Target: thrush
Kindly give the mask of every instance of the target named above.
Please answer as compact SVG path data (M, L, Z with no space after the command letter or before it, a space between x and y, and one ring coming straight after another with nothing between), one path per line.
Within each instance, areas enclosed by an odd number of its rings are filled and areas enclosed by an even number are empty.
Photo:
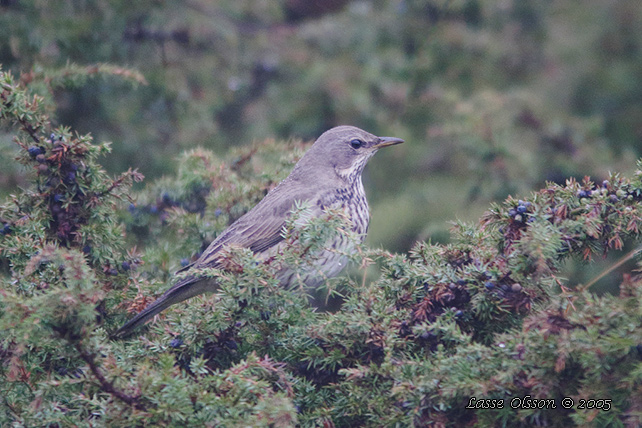
M298 162L288 177L267 194L256 206L233 223L213 241L196 262L178 272L186 271L186 275L159 298L121 327L116 333L116 337L124 337L169 306L206 292L216 291L217 283L215 279L199 276L198 271L204 268L221 268L225 248L229 246L248 248L261 259L275 255L286 243L284 229L290 215L297 204L306 204L309 216L320 216L328 209L339 210L345 214L359 240L365 239L369 223L369 210L362 181L362 173L367 162L380 148L402 143L400 138L378 137L353 126L340 126L331 129L322 134ZM345 267L348 257L345 251L348 244L346 236L340 236L314 260L315 268L307 273L302 280L307 287L315 287L326 278L334 277ZM284 268L277 274L281 285L286 287L301 279L293 269Z

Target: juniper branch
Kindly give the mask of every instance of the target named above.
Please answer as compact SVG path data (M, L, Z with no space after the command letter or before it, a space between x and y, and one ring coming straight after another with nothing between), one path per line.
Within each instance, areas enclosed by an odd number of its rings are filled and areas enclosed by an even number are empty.
M102 390L107 393L115 397L121 401L140 410L144 410L144 406L139 402L140 396L131 396L116 388L113 383L108 381L100 370L95 360L95 355L90 353L82 347L80 341L76 341L72 344L80 356L87 364L90 370L99 383Z

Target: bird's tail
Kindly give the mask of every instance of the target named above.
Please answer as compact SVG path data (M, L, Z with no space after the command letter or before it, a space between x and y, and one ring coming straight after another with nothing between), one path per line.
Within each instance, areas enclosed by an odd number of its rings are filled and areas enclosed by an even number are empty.
M206 292L211 292L216 290L216 282L210 279L191 277L187 277L176 284L155 301L121 327L113 336L115 338L123 338L128 336L135 330L143 325L153 317L170 306Z

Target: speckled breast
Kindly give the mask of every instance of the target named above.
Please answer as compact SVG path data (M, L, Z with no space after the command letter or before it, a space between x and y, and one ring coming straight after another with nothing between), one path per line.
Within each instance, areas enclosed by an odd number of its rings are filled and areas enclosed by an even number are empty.
M334 236L334 241L326 243L324 250L313 256L311 265L297 270L288 268L282 270L278 275L281 283L285 286L295 286L302 282L308 287L313 288L319 285L329 278L336 276L344 269L348 262L348 255L354 252L356 243L343 234L339 233ZM337 189L321 197L317 204L323 210L330 208L343 210L352 223L352 231L357 234L359 243L365 239L369 223L369 210L363 186L360 180L356 180L353 186Z

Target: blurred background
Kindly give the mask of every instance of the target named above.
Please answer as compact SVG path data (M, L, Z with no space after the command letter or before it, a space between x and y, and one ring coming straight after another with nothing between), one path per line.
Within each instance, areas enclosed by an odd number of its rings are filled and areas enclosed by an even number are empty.
M150 181L173 172L178 153L200 145L223 156L229 148L269 138L312 140L334 125L353 124L376 134L405 138L406 144L382 151L369 163L364 180L373 215L368 244L406 252L417 239L447 242L451 220L476 221L491 203L512 195L522 199L548 182L589 175L599 183L612 171L631 173L642 150L642 6L639 0L433 0L219 0L134 0L0 0L0 65L16 74L103 63L139 70L146 82L134 85L115 75L65 83L63 71L59 80L43 83L42 94L55 100L54 122L112 143L114 152L103 162L112 173L138 167ZM25 173L13 160L16 149L9 129L0 130L0 194L5 195L25 182Z

